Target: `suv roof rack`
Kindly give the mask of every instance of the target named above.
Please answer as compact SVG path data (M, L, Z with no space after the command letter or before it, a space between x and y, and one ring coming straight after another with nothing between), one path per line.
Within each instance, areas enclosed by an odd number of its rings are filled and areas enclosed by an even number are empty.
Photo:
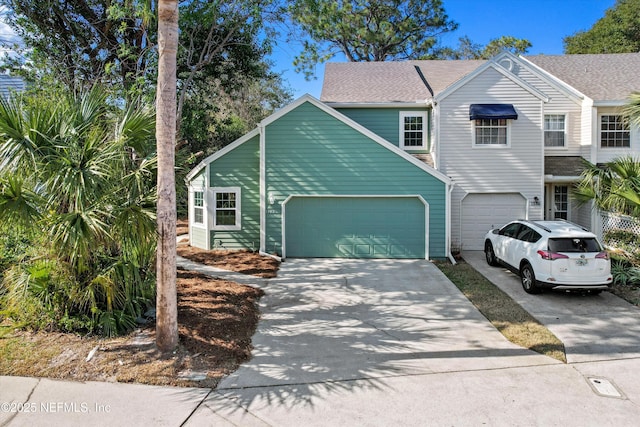
M536 221L530 220L519 220L526 223L529 223L550 233L552 232L552 230Z
M565 219L561 219L561 221L579 228L585 231L589 232L590 230L583 226L567 220Z

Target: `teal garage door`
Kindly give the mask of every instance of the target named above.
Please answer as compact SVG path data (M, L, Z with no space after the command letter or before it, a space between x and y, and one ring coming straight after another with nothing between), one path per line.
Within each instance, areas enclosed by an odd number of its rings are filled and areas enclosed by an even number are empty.
M426 239L427 209L419 197L292 197L285 205L285 233L286 257L331 257L354 258L426 258Z

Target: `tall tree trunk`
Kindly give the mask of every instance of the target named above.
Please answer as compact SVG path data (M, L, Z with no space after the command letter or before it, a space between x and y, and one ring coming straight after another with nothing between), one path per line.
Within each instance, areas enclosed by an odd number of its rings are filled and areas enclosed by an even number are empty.
M156 131L158 162L158 194L157 209L158 237L157 258L156 345L160 351L172 351L178 343L176 275L176 214L175 171L176 117L176 59L178 43L178 0L159 0L158 5L158 47L159 55L156 112Z

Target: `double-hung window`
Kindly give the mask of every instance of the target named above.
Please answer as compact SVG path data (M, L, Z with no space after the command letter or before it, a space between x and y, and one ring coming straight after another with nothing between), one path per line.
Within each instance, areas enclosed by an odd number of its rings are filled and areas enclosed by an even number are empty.
M419 149L426 149L427 121L427 115L423 112L400 112L400 147L406 150Z
M621 115L602 115L600 118L600 142L602 148L630 148L630 132L628 124Z
M193 224L204 224L204 191L193 191Z
M214 219L213 230L239 230L241 227L241 217L240 213L241 201L240 187L219 187L213 188L214 212Z
M558 114L544 115L544 146L547 148L565 148L565 142L566 116Z
M497 119L483 119L475 119L475 135L474 144L477 146L508 146L508 120L503 118Z
M473 147L508 147L510 144L509 140L510 122L518 118L517 112L512 104L471 104L469 107L469 117L473 125Z

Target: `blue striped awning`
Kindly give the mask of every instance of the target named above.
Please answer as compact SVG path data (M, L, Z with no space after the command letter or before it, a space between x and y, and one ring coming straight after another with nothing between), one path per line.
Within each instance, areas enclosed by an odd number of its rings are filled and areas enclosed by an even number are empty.
M470 120L483 119L511 119L516 120L518 116L513 105L511 104L471 104L469 110Z

